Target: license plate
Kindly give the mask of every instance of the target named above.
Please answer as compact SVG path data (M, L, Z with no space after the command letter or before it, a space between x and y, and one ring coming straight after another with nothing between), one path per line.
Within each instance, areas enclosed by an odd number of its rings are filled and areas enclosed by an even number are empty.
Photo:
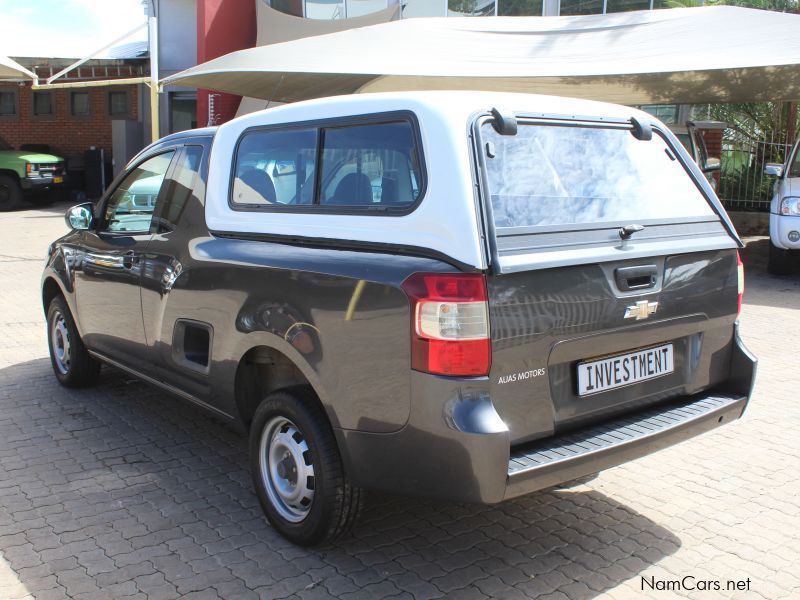
M54 176L53 179L53 183L58 184L63 183L63 176Z
M578 392L580 396L589 395L660 377L674 372L673 344L665 344L659 346L595 360L579 363L577 368L578 376Z

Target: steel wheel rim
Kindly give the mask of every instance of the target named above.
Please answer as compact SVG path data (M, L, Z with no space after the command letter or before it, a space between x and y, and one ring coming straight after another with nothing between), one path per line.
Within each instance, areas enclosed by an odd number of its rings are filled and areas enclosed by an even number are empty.
M68 374L70 369L71 359L70 353L71 349L70 337L65 318L61 312L57 311L54 315L50 335L51 346L55 363L58 370L64 375Z
M263 429L260 443L259 458L261 474L270 502L283 519L293 523L299 523L307 517L313 504L315 481L315 473L310 450L305 437L300 429L291 421L283 417L273 417Z

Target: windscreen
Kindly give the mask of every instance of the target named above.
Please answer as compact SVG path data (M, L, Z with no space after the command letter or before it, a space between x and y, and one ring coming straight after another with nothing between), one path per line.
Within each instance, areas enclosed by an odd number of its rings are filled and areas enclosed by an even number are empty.
M653 220L679 222L693 218L711 216L715 213L664 139L655 132L651 140L639 140L627 129L535 124L520 124L517 134L512 136L499 135L489 123L482 126L482 136L487 148L486 162L495 227L537 227L607 223L611 226Z

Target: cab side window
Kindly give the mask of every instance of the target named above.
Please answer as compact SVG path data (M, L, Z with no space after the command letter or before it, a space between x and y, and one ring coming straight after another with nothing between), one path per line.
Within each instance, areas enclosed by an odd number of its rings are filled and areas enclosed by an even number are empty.
M110 197L104 209L104 230L112 232L147 233L150 229L156 204L165 176L175 152L171 150L148 159L138 165L120 184Z
M193 193L203 154L203 146L186 146L176 160L175 167L166 182L160 201L157 205L151 228L152 233L171 231L176 227L185 209L189 199Z
M317 147L317 129L295 129L289 130L253 131L245 134L240 143L237 154L232 199L234 205L256 206L275 205L303 205L312 203L314 194L314 177Z

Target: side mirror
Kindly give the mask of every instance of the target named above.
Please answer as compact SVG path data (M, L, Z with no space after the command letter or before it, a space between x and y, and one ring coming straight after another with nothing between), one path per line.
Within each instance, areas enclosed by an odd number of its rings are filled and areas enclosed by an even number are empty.
M706 173L716 172L721 170L721 162L719 158L708 157L706 160L702 170L705 174Z
M770 163L765 165L763 170L764 174L768 176L781 177L783 173L783 164L776 164Z
M93 215L93 203L84 203L72 207L67 210L65 214L65 221L70 229L77 230L87 230L92 226L94 218Z

